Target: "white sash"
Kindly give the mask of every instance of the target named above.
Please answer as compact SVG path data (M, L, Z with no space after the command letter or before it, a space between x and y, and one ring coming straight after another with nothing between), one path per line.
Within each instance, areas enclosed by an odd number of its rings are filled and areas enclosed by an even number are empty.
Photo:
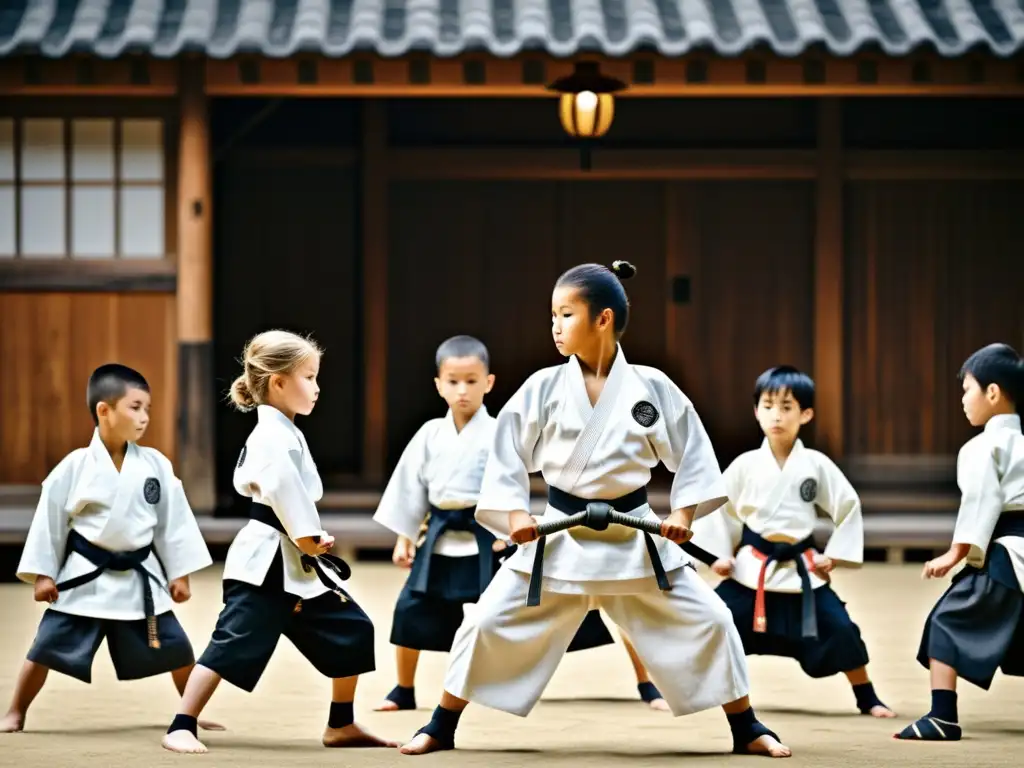
M593 452L601 437L616 406L624 377L626 365L624 360L617 358L606 380L601 394L584 428L578 436L571 453L561 471L555 484L559 488L567 493L571 493L588 463ZM619 349L619 358L622 353ZM571 391L568 396L572 398ZM572 375L571 371L566 374Z

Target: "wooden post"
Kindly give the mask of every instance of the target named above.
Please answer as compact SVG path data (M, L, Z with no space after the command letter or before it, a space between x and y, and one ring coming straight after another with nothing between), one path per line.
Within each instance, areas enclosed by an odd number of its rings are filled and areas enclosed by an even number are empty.
M387 395L386 369L387 363L387 276L388 254L387 227L387 116L382 99L364 99L362 106L362 264L364 335L364 424L362 474L365 481L375 485L383 483L386 463Z
M844 361L845 355L843 221L843 191L841 103L837 98L820 99L818 114L818 166L816 204L814 332L814 377L816 384L816 446L835 460L842 458L844 451Z
M197 514L213 514L216 504L214 446L215 392L212 340L212 256L210 135L204 80L204 66L201 60L187 59L182 62L180 86L180 120L178 164L178 231L177 316L179 381L177 434L178 470L191 505Z

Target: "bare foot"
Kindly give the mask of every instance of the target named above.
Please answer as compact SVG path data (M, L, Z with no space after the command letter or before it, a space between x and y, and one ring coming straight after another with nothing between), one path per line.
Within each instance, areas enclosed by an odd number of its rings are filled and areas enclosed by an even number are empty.
M383 712L399 711L399 705L389 699L384 699L381 704L374 708L374 711Z
M400 753L407 755L421 755L445 749L438 740L424 733L416 734L407 744L400 747Z
M342 748L354 748L377 747L395 748L399 746L399 742L382 739L364 730L360 725L354 723L344 727L336 729L326 728L323 735L322 742L325 747Z
M198 728L208 731L226 731L226 727L216 722L201 719L197 721Z
M897 714L884 705L879 704L872 707L868 714L877 718L895 718Z
M209 752L207 747L202 743L189 730L178 730L164 735L162 741L163 748L176 753L191 754L201 754Z
M774 758L783 758L792 756L792 751L787 746L783 745L775 739L767 735L762 735L747 745L746 750L751 754L758 754L768 756Z
M25 718L23 714L10 712L0 719L0 733L9 733L20 732L23 730Z
M650 708L657 711L670 711L670 707L667 703L667 701L662 698L657 698L649 702Z

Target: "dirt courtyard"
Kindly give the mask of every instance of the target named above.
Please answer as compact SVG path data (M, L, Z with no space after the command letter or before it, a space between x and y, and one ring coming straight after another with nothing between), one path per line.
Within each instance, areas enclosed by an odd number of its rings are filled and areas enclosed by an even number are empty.
M518 766L528 762L549 767L608 766L626 760L632 765L715 766L728 762L748 764L757 758L729 756L729 729L720 710L678 719L648 709L637 697L633 671L620 645L567 655L541 703L526 720L471 705L461 721L458 751L411 759L390 750L324 750L318 739L326 720L330 687L284 640L253 695L222 685L205 714L224 723L229 731L204 735L211 752L205 756L174 756L160 749L159 740L176 709L177 697L169 677L120 684L116 679L104 644L97 655L91 687L53 673L30 714L24 734L0 735L0 766L160 766L197 761L219 766L385 766L419 760L423 765ZM751 657L752 702L761 717L796 753L787 765L830 766L1020 766L1024 740L1024 680L999 676L989 693L964 684L960 694L960 717L966 736L959 744L914 744L893 741L891 734L929 708L927 673L914 660L923 620L947 581L921 581L919 565L869 565L859 571L838 573L834 583L863 631L872 659L869 669L880 697L900 714L895 722L858 716L848 684L841 676L815 682L803 676L794 661ZM383 714L370 711L394 684L394 652L388 641L392 609L405 574L389 564L357 563L349 587L377 625L377 672L362 678L356 700L357 719L381 735L404 740L427 720L438 696L447 656L424 654L416 684L420 711ZM0 584L4 631L0 646L0 694L4 708L43 609L23 584ZM199 654L211 633L220 605L220 569L217 565L193 579L193 599L177 612Z

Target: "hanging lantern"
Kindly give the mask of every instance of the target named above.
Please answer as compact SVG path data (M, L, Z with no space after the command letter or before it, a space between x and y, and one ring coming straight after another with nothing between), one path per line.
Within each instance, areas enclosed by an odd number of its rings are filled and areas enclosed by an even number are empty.
M581 141L581 168L587 171L590 167L590 142L604 136L610 128L614 118L614 93L628 87L622 81L602 74L596 62L578 62L572 75L560 78L549 85L547 89L560 92L559 116L562 127L568 135Z

